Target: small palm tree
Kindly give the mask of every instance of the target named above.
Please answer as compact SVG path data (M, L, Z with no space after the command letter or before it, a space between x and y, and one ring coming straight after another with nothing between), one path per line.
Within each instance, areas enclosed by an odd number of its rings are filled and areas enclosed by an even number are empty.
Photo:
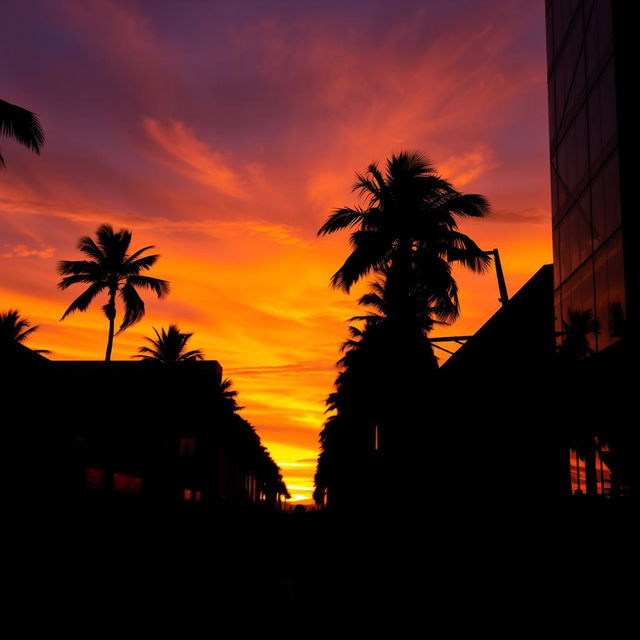
M76 261L61 261L58 266L59 273L64 276L58 284L58 288L65 289L72 285L82 283L89 284L88 288L74 300L64 313L61 320L76 311L85 311L97 295L103 292L107 292L108 300L102 309L109 321L109 329L105 360L110 362L113 343L116 313L116 298L118 294L124 305L124 316L119 328L118 333L139 321L145 315L145 306L136 289L147 289L153 291L160 299L169 293L169 285L167 281L140 274L151 268L159 258L158 254L142 256L147 251L154 248L151 244L130 254L128 252L132 234L129 230L122 229L116 233L109 224L103 224L96 231L97 241L85 235L79 240L78 249L91 259Z
M31 325L31 322L25 318L20 316L20 312L14 309L4 312L0 312L0 343L4 348L13 342L22 343L39 328L37 325ZM37 353L51 353L48 349L33 350Z
M182 333L176 324L171 324L167 331L161 328L161 334L153 327L157 339L146 337L145 339L151 343L152 347L143 346L138 349L139 353L135 357L142 360L168 363L172 363L197 360L203 360L203 355L201 349L186 351L186 344L193 334L191 333Z
M598 335L599 331L599 321L593 317L593 312L589 309L582 311L573 308L569 308L567 313L568 319L562 321L563 329L563 341L558 350L559 355L565 359L577 361L592 355L594 351L590 344L589 337L590 334Z
M12 138L38 154L39 154L44 141L44 134L40 122L35 114L23 108L0 99L0 135ZM3 157L0 153L0 167L4 167L5 163Z

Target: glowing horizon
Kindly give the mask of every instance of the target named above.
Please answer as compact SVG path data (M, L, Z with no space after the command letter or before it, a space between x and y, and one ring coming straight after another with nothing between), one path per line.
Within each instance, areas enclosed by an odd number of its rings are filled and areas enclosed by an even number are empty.
M0 143L8 167L0 173L0 310L16 308L40 328L26 346L52 349L51 359L103 359L108 325L97 299L89 310L58 321L81 287L58 292L57 261L81 259L75 243L104 223L133 230L132 250L153 244L162 257L148 274L171 281L172 291L164 301L145 291L146 317L115 339L113 359L129 359L153 329L173 323L194 334L190 344L219 362L239 393L238 400L300 501L309 501L326 395L331 392L347 318L355 314L359 287L349 296L329 288L329 279L349 253L347 233L319 239L315 233L332 209L356 202L350 190L356 172L403 149L421 150L458 190L486 195L494 208L490 218L460 224L484 249L499 247L510 294L551 258L544 9L525 0L393 3L389 1L304 3L251 1L235 6L184 1L177 12L173 3L130 3L108 0L21 3L10 0L0 30L8 64L1 98L39 113L47 138L40 158L4 137ZM473 333L499 306L494 273L483 277L458 271L463 316L454 327L439 328L433 335Z

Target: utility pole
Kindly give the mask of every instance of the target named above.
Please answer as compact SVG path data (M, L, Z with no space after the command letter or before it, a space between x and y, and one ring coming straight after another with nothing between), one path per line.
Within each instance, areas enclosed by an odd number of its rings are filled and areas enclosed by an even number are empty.
M498 249L496 248L492 250L484 252L485 255L492 256L494 261L496 272L500 297L499 300L504 307L509 299L507 291L506 284L499 255Z

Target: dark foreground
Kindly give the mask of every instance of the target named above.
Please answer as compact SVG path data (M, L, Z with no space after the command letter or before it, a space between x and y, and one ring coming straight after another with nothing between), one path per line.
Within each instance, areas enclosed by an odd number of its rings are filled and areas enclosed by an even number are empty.
M258 626L317 632L348 624L365 629L389 620L398 625L419 623L425 629L446 626L445 638L469 629L512 629L515 620L528 629L561 615L570 622L573 617L592 614L613 602L623 613L634 594L628 583L637 576L636 552L640 541L631 503L570 504L554 509L460 508L379 513L227 514L210 520L193 514L166 515L119 512L77 515L50 513L6 519L3 564L5 624L18 624L24 635L43 626L50 632L111 633L146 636L178 629L183 636L216 635L223 624L239 630Z

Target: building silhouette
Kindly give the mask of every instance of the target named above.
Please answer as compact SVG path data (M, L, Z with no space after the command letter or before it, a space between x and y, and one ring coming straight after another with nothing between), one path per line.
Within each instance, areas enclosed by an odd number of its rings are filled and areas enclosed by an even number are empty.
M176 509L198 512L208 509L247 508L255 504L279 509L288 493L276 466L251 426L231 409L220 390L222 368L217 361L190 361L173 364L125 361L101 362L75 361L52 361L17 343L0 360L4 396L2 444L0 459L0 492L5 506L20 510L125 507L129 505L159 510Z

